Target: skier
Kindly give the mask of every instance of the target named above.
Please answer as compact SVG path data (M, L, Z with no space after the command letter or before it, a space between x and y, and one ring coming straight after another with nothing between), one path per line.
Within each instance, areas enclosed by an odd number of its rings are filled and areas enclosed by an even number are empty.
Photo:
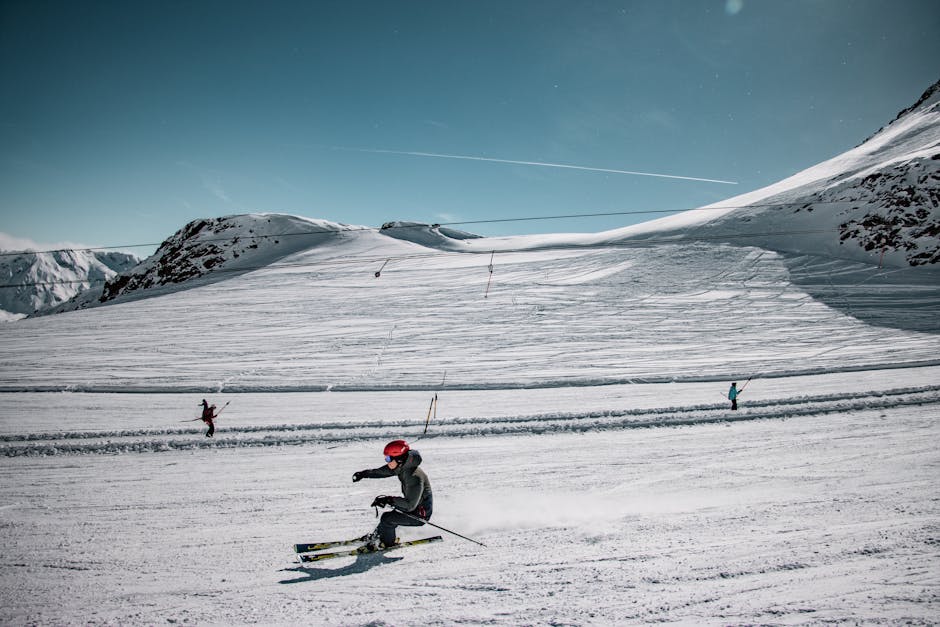
M397 543L396 530L397 526L423 526L422 520L429 520L432 514L433 504L432 489L428 478L422 469L418 468L422 461L422 457L418 451L411 449L405 440L396 440L387 444L384 449L386 465L374 469L355 472L352 478L353 482L357 482L364 478L383 478L397 476L401 483L403 497L387 496L377 496L371 504L375 507L393 507L392 511L383 513L378 526L367 538L367 545L372 549L386 548Z
M213 437L215 428L214 423L214 419L217 417L215 413L216 405L208 405L207 401L204 398L201 403L202 407L202 414L200 418L204 423L208 425L208 430L205 435L210 438Z
M737 398L743 389L739 391L736 386L738 385L734 381L731 385L727 395L731 402L731 410L738 410L737 402Z

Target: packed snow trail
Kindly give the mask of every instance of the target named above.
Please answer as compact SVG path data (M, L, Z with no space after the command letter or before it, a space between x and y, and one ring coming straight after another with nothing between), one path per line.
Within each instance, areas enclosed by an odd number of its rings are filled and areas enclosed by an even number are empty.
M640 409L614 409L576 413L552 413L498 417L450 417L444 422L435 424L433 432L422 434L423 422L419 420L403 421L363 420L343 423L337 422L270 425L236 425L217 430L217 438L210 440L198 437L203 429L182 428L99 431L67 431L0 435L0 454L9 457L29 455L104 454L162 452L176 450L322 444L338 445L363 441L388 439L389 434L411 434L415 438L546 434L568 432L590 432L627 429L686 426L712 423L816 417L868 409L886 409L895 407L940 405L940 384L917 387L837 394L810 395L783 399L743 401L740 410L730 411L728 403L721 403Z
M292 545L299 540L367 533L376 523L368 502L386 486L350 484L350 472L373 460L380 465L381 441L350 442L334 449L320 445L171 451L158 455L107 455L8 458L0 468L0 528L5 544L0 564L1 622L8 624L343 624L556 624L589 625L673 623L678 624L932 623L939 612L940 503L934 495L940 459L937 407L933 404L838 412L789 420L759 420L657 429L620 429L534 436L441 437L419 443L436 490L435 522L483 540L489 548L449 540L411 551L298 566ZM379 413L383 406L375 399L361 407L364 413ZM67 537L67 547L50 539ZM676 405L693 406L685 396ZM419 529L401 538L421 537Z

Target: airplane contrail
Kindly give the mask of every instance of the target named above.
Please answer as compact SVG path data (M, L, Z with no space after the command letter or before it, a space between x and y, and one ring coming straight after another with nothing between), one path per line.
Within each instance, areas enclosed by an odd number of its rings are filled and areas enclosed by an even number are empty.
M733 181L655 173L591 167L566 164L513 160L461 155L455 155L424 152L350 148L336 147L337 149L376 154L388 154L450 159L478 161L509 164L558 168L609 173L675 179L714 183L734 185L739 184Z

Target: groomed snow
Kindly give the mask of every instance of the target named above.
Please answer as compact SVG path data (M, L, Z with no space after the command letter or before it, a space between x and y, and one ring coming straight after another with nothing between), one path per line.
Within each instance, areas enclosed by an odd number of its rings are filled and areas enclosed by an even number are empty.
M935 494L940 472L938 290L932 275L711 243L497 253L487 299L489 255L438 251L370 232L343 235L256 271L152 298L0 325L0 454L0 538L3 542L0 622L7 624L285 624L386 625L521 624L700 624L931 623L940 615L940 503ZM360 535L377 523L369 504L375 495L398 490L395 480L350 482L352 471L380 465L383 443L402 436L416 443L436 492L434 522L484 542L484 548L446 534L444 543L300 567L292 544ZM195 418L200 399L227 406L210 441ZM750 378L738 413L723 398L730 381ZM434 392L440 398L427 435L421 435ZM405 539L438 531L408 528Z
M884 270L849 262L817 262L755 248L705 244L691 244L496 253L492 278L488 271L490 256L432 250L371 232L345 234L259 270L208 285L142 300L1 325L0 337L5 353L0 369L0 391L230 392L419 389L466 389L588 385L630 382L718 381L939 363L940 283L934 270ZM389 259L379 279L373 275Z
M843 382L836 386L857 396L858 403L838 411L811 398L792 404L804 413L771 412L767 418L672 427L591 429L578 433L449 435L453 402L468 416L487 414L502 399L475 392L441 394L442 423L431 425L434 436L417 442L437 494L435 522L486 543L486 548L449 536L439 544L300 567L290 549L294 543L358 535L376 523L368 503L374 495L397 490L395 480L350 483L352 471L379 465L384 436L369 435L364 441L308 442L297 445L179 450L145 454L32 456L8 459L0 472L0 519L4 536L2 620L8 624L241 624L430 625L471 624L706 624L931 623L937 618L940 528L935 490L939 462L936 388L913 405L907 396L861 395L869 385ZM352 394L304 394L289 400L343 397L342 405L376 413L404 411L403 403ZM96 412L120 422L125 410L121 395L90 396ZM219 445L250 420L258 400L220 422ZM669 401L690 406L703 391L695 384L670 385ZM763 385L753 384L741 415L764 413ZM913 370L904 379L921 384L937 375ZM419 419L393 433L407 436L421 431ZM789 396L812 382L790 379ZM425 534L414 529L401 533L408 539Z

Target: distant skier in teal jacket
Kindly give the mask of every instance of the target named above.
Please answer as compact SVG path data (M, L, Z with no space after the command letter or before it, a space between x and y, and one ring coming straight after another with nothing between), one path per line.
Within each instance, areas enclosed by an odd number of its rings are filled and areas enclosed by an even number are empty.
M739 395L744 389L738 391L736 382L732 382L732 383L728 392L728 397L731 401L731 410L738 410L737 399Z

